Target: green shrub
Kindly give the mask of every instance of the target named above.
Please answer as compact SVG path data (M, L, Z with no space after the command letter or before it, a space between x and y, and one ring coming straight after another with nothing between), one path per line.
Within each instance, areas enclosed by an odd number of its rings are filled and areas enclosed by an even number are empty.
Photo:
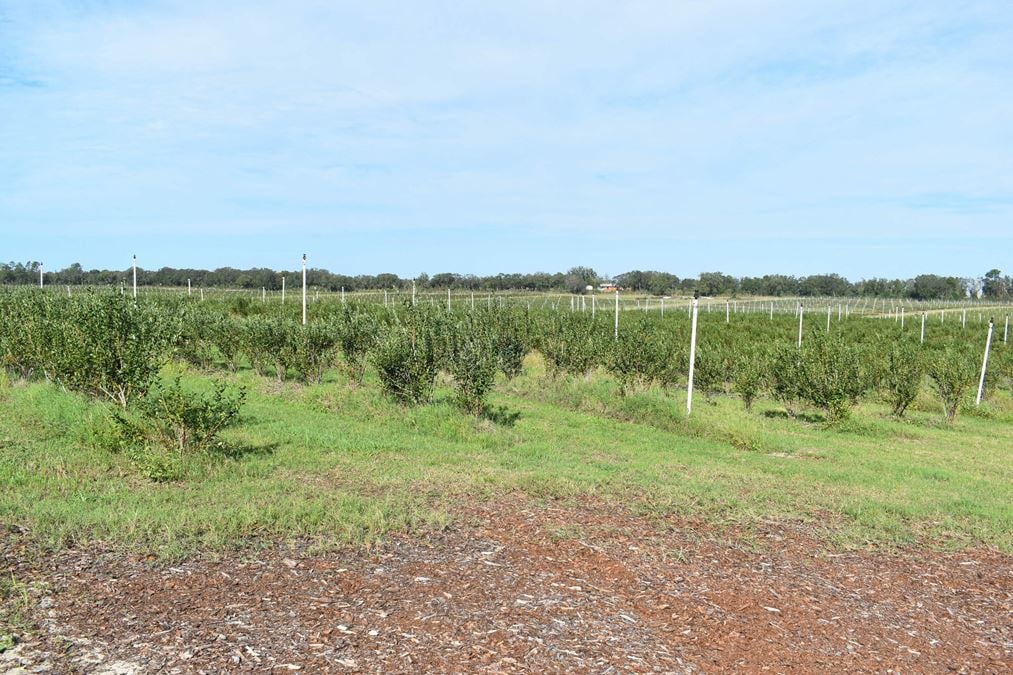
M909 342L900 341L893 344L886 354L886 359L880 377L880 382L895 416L901 417L920 392L924 375L924 368L919 347Z
M453 377L457 404L467 412L477 415L483 411L487 394L493 388L498 362L498 354L495 348L494 339L489 324L476 314L466 314L450 334L449 359L449 370Z
M176 317L163 315L156 307L135 303L115 292L83 294L67 300L57 315L51 318L49 337L52 341L46 348L49 352L40 357L45 361L45 369L51 378L67 387L110 399L124 408L136 396L143 396L169 355L169 350L181 328Z
M284 381L288 368L292 366L296 358L298 325L289 319L251 317L242 322L242 338L243 348L256 372L262 376L272 366L279 381Z
M233 389L223 382L215 383L210 393L201 393L183 389L178 376L169 385L155 384L144 398L138 400L133 409L134 415L117 413L114 418L123 430L125 437L149 446L154 446L167 453L179 456L214 450L220 432L237 421L246 394L244 389Z
M368 353L376 343L379 331L379 327L374 317L363 311L356 311L350 303L343 306L338 325L338 343L344 359L345 368L350 379L356 383L361 382L366 366Z
M943 404L946 422L952 422L956 415L962 400L967 392L975 383L978 372L976 360L970 352L955 348L951 346L939 352L927 363L927 372Z
M432 398L436 376L439 370L439 361L433 341L428 333L398 325L392 327L388 333L378 344L372 354L372 361L377 371L383 391L395 400L406 405L415 405L429 402Z
M292 355L291 364L308 382L318 382L322 379L323 373L331 364L333 359L333 350L338 340L338 334L336 329L330 325L317 323L297 327L295 333L295 349Z
M540 342L541 351L545 357L550 375L555 376L562 372L583 376L589 373L596 364L602 361L609 348L597 331L593 322L580 315L561 314L553 317L553 321L547 326Z
M746 410L751 410L754 401L762 389L766 370L765 355L757 350L752 352L740 355L735 361L732 388L740 397Z
M520 375L523 370L523 362L530 348L530 341L527 324L524 318L514 313L505 312L494 316L494 347L497 357L497 363L498 367L508 379Z
M802 399L820 409L826 414L828 422L835 423L847 419L851 410L871 385L869 374L862 369L863 355L860 349L846 342L841 335L814 331L803 344L801 351L802 378L799 384L799 393Z

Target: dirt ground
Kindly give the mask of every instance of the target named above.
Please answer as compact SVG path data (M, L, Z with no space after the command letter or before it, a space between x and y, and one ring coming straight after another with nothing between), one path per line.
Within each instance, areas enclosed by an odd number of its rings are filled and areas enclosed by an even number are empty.
M798 528L775 525L749 534L672 519L650 521L589 500L578 505L540 504L514 497L462 506L453 529L423 537L393 536L380 546L312 556L310 547L288 547L167 566L92 548L39 557L28 553L19 534L5 535L0 571L29 584L33 627L20 644L0 655L0 672L179 673L220 672L725 672L1013 672L1013 557L994 551L832 552Z

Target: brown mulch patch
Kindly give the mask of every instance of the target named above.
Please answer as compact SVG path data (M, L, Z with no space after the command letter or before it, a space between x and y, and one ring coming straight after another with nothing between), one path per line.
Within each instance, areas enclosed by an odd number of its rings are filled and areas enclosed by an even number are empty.
M536 504L517 496L462 506L454 529L423 538L395 536L374 549L310 555L307 548L282 548L166 567L108 552L81 549L39 558L22 554L16 535L6 538L0 570L32 585L35 629L0 667L85 672L345 672L579 671L692 672L738 671L1007 672L1013 670L1013 577L1010 555L988 550L834 553L800 530L775 525L747 534L676 520L647 520L602 503Z

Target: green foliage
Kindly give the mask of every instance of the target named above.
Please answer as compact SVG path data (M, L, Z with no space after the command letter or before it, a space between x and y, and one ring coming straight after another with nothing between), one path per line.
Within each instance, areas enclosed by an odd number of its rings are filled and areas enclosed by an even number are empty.
M416 326L395 325L391 327L387 334L378 344L372 354L372 361L376 369L384 392L395 400L405 405L416 405L429 402L432 398L436 375L439 370L439 358L431 333Z
M121 437L127 441L146 474L154 480L171 480L177 478L183 461L187 456L223 449L218 440L221 431L237 422L246 394L245 389L235 389L223 382L215 383L210 392L203 393L183 388L178 375L169 385L156 384L143 399L138 400L130 413L115 413L113 418L119 428Z
M845 420L862 395L869 389L871 382L867 372L862 369L863 355L859 348L846 342L841 335L815 331L803 343L801 351L802 361L802 381L798 384L801 398L824 411L829 422L834 423Z
M794 414L796 402L806 402L823 411L829 423L838 423L847 419L851 410L872 384L873 379L869 370L863 366L864 355L859 347L849 344L840 334L829 334L824 331L813 331L806 337L801 348L783 343L775 349L771 361L767 384L775 398L784 403L790 414Z
M764 383L764 377L767 367L766 355L758 350L740 355L735 360L732 388L740 397L746 410L751 410L754 401L761 391Z
M557 314L551 318L543 328L544 332L539 345L549 367L549 374L555 376L563 372L584 377L604 358L609 346L592 320L579 314Z
M295 348L291 358L291 364L303 377L307 382L319 382L322 378L324 370L333 363L333 350L338 341L338 333L334 326L327 324L315 323L302 326L298 326L295 330Z
M933 385L943 404L946 422L952 422L956 415L962 401L968 391L975 384L975 378L978 373L977 364L973 354L966 350L956 348L951 346L937 353L927 364L927 371Z
M898 341L893 344L886 353L886 359L880 377L880 383L895 416L901 417L920 392L925 371L920 351L917 345L907 341Z
M135 397L143 394L169 355L170 349L181 329L177 314L160 312L156 306L134 302L112 292L93 293L89 292L70 298L55 295L18 293L4 296L0 310L0 360L6 368L25 378L40 374L68 388L111 400L123 407Z
M228 316L220 316L208 327L209 333L209 339L225 361L227 368L233 372L238 371L243 345L243 334L240 323Z
M378 337L379 327L377 320L365 311L356 309L350 304L345 304L342 309L337 327L337 338L344 361L345 368L351 380L355 383L361 382L366 366L368 353L376 343Z
M507 311L492 314L489 318L493 325L493 345L497 358L498 367L508 379L518 376L522 372L524 359L530 350L529 317L518 312Z
M495 348L494 336L491 328L481 315L468 314L463 317L449 334L448 365L454 381L456 403L465 411L477 415L483 411L487 394L492 389L498 364L498 354Z
M793 345L781 344L774 349L768 373L768 387L774 398L783 404L790 414L794 414L796 405L801 400L804 375L803 359L801 351Z
M257 373L263 375L272 366L279 381L283 381L296 358L297 342L296 334L299 326L292 320L281 318L250 317L241 323L241 329L243 349Z

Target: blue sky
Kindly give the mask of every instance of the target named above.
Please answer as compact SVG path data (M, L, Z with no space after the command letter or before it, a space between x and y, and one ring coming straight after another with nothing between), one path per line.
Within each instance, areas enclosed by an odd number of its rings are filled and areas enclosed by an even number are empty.
M1009 1L706 1L702 0L541 2L187 2L0 0L0 260L42 260L51 270L79 260L86 267L125 268L136 251L143 267L295 266L305 250L312 265L347 273L554 271L581 264L605 273L658 268L686 277L714 269L737 275L837 272L853 278L940 273L967 276L1013 267L1013 8Z

